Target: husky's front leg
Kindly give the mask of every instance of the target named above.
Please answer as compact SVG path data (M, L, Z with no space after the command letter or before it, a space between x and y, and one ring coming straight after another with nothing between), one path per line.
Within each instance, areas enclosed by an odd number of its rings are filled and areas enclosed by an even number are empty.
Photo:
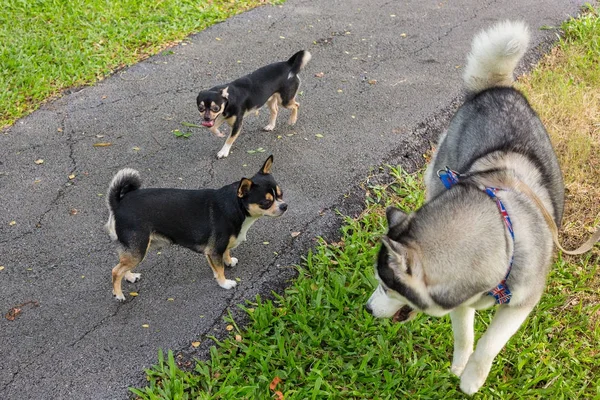
M475 309L467 306L456 308L450 313L452 324L454 340L454 348L453 359L451 368L451 372L457 376L461 375L473 351L474 335L474 321Z
M471 356L461 376L461 380L460 387L463 392L469 395L475 394L484 383L490 371L493 360L500 351L519 328L533 308L532 306L513 307L508 305L500 305L493 319L486 332L480 339L477 344L475 351Z

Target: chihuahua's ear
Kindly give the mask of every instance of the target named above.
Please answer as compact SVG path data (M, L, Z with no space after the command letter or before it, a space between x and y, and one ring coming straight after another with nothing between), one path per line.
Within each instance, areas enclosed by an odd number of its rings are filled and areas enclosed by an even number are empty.
M243 198L248 195L252 185L253 184L251 180L243 177L238 186L237 194L239 198Z
M259 173L264 174L266 175L271 173L271 170L273 162L273 155L270 155L266 161L259 172Z
M229 98L228 87L225 87L225 88L221 90L221 96L226 99L228 99Z

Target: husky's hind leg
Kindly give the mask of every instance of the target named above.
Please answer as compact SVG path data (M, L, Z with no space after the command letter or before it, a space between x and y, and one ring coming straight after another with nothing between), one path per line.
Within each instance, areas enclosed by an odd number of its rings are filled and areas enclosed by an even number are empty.
M463 392L469 395L475 394L484 383L491 368L492 363L495 357L519 328L534 307L532 306L520 306L500 305L492 321L487 330L478 342L475 351L471 356L461 376L461 380L460 387Z

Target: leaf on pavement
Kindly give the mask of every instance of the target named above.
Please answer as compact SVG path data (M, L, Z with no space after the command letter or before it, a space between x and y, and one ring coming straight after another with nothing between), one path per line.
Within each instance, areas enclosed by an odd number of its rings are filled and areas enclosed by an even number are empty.
M43 164L44 162L44 160L42 159L37 159L39 160L35 160L34 163L38 165Z
M110 142L98 142L93 144L93 147L107 147L112 145L112 143Z

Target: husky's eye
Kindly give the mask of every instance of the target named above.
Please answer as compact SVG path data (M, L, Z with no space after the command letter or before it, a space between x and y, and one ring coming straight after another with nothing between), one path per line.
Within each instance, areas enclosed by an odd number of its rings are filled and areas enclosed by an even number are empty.
M211 108L211 111L215 113L219 111L220 109L221 108L215 105L214 104Z

